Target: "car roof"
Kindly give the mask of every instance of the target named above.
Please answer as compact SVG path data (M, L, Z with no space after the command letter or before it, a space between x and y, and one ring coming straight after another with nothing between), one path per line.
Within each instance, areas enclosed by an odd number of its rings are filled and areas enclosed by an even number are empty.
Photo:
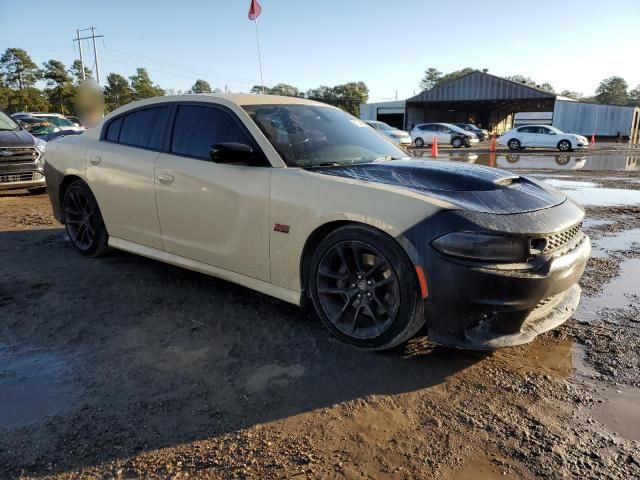
M57 117L62 118L66 118L64 115L56 113L55 113L36 112L29 114L34 117L49 116Z

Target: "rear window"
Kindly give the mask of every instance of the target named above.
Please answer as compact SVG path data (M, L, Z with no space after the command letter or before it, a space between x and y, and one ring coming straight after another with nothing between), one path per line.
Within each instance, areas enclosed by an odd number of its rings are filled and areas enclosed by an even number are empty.
M118 142L119 138L120 131L123 121L123 117L119 117L109 123L104 137L106 141L114 142Z
M118 138L118 143L131 146L158 150L163 147L165 130L168 118L169 108L165 106L142 109L125 115L124 114ZM111 134L111 123L106 135ZM115 124L117 120L111 122ZM113 134L115 136L115 126Z

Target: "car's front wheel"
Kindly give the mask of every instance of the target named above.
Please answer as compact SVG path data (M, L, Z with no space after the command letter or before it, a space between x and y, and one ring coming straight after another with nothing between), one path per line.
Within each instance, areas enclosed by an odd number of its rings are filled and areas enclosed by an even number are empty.
M422 138L418 137L419 138L416 138L414 142L416 147L418 148L422 148L424 146L424 142Z
M570 141L566 140L561 140L558 144L557 146L560 151L562 152L566 152L571 151L572 147Z
M380 350L392 348L411 338L424 324L423 306L416 271L405 253L397 242L383 233L370 227L349 225L337 229L325 237L316 248L312 256L308 276L310 293L316 312L326 327L340 340L365 350Z
M462 139L458 138L454 138L451 143L453 148L461 148L463 144L463 143Z
M82 181L75 181L64 191L63 203L64 221L67 233L73 245L82 255L96 257L108 251L108 234L96 200L88 186Z
M512 151L517 151L521 149L521 144L519 140L517 139L512 139L508 141L508 148Z

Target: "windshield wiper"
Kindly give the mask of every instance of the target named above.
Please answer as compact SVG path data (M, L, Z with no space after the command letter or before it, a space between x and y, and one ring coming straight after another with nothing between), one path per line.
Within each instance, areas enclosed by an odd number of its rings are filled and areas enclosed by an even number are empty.
M331 167L342 166L346 165L338 162L323 162L321 163L313 164L305 166L305 168L325 167Z
M399 160L409 158L408 156L400 157L402 156L384 155L386 156L381 156L372 161L375 161L373 162L388 161Z
M15 128L0 128L0 131L17 131L17 129Z

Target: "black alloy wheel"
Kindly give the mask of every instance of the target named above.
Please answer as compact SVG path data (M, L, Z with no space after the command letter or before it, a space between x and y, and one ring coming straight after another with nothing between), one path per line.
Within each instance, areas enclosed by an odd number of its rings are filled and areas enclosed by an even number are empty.
M372 350L390 348L410 338L424 323L422 305L419 298L416 274L406 255L395 241L369 227L345 226L331 233L319 246L312 259L310 286L312 299L317 312L324 324L340 339L364 349Z
M567 140L561 140L558 144L558 149L563 152L567 152L571 150L571 143Z
M63 205L64 221L67 233L74 247L82 254L88 256L98 256L106 251L108 236L95 198L89 188L84 182L76 181L67 188L64 195Z
M521 149L521 144L519 140L515 139L511 139L508 143L508 148L512 151L516 151Z
M414 143L417 148L422 148L424 146L424 142L422 138L418 137L419 138L416 138Z

